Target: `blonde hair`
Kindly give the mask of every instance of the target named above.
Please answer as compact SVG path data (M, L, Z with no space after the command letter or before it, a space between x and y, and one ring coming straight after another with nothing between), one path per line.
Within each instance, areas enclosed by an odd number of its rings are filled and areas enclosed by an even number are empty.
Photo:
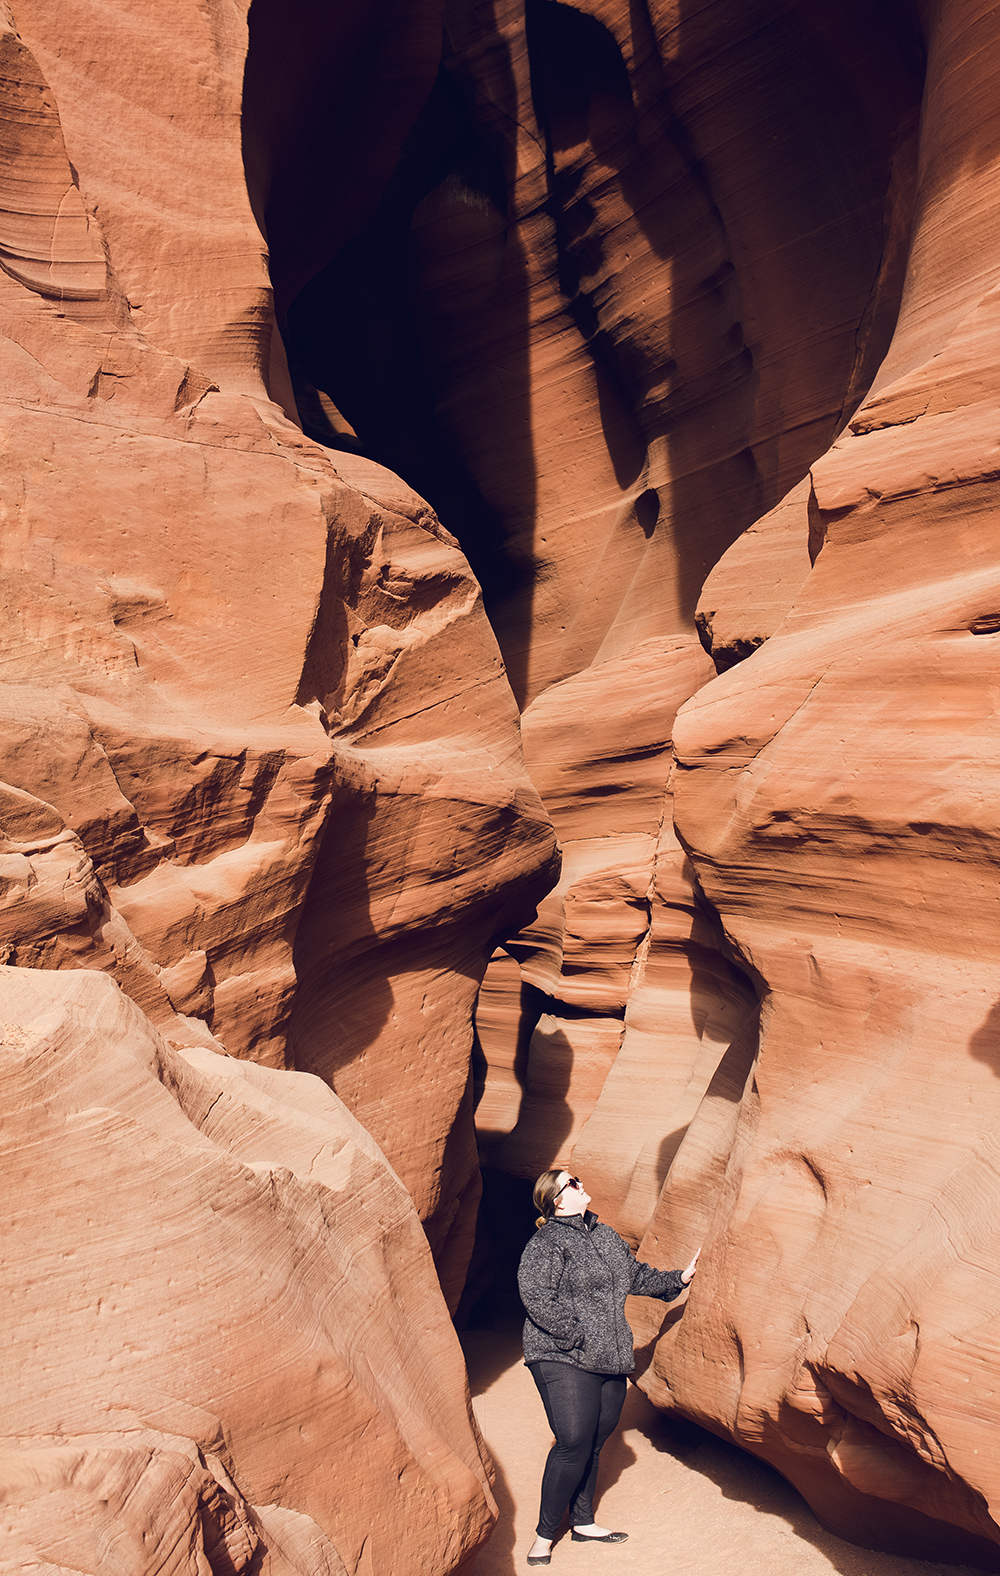
M559 1180L565 1173L565 1168L548 1169L538 1177L533 1192L533 1203L540 1213L535 1223L538 1230L555 1214L556 1197L562 1190Z

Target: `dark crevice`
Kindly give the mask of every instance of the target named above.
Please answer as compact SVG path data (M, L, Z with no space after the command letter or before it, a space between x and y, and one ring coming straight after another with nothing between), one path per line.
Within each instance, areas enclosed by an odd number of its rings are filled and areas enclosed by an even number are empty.
M488 599L510 595L531 573L530 566L516 565L506 553L502 523L476 487L463 457L439 421L436 391L427 368L414 311L414 290L419 287L420 255L414 236L415 215L430 196L479 215L494 215L500 248L507 214L507 184L502 162L472 122L460 84L442 65L427 103L410 131L383 196L369 222L295 298L283 326L296 397L310 436L333 447L358 451L400 475L433 506L442 522L457 535Z

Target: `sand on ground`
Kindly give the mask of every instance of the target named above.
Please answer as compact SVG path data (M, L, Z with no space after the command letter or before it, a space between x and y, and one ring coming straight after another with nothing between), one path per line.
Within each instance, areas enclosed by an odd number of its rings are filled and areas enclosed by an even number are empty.
M982 1576L966 1567L866 1551L824 1531L798 1493L771 1467L692 1424L660 1412L631 1384L620 1426L603 1450L597 1510L599 1524L630 1533L623 1545L588 1547L572 1542L565 1530L555 1542L550 1570L563 1576L796 1576ZM541 1472L551 1437L533 1380L523 1364L519 1335L508 1331L474 1330L463 1335L476 1415L497 1469L496 1495L501 1518L489 1544L478 1554L473 1576L527 1576L526 1556L534 1536Z

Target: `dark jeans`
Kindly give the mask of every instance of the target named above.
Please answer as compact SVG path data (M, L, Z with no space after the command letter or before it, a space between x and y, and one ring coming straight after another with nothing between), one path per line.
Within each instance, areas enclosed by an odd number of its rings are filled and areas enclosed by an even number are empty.
M625 1376L590 1373L566 1363L545 1360L528 1365L542 1399L555 1440L544 1469L537 1535L546 1539L554 1538L568 1506L572 1526L588 1525L594 1521L593 1498L598 1475L600 1450L618 1423L626 1395L627 1383Z

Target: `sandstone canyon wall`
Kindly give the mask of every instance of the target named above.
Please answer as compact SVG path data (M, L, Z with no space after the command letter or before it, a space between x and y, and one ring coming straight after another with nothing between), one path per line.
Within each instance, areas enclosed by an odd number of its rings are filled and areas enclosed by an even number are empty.
M675 726L677 827L727 932L766 984L759 1041L734 1046L679 1155L648 1239L705 1230L708 1268L683 1318L660 1341L647 1382L651 1393L732 1432L781 1468L836 1525L862 1541L997 1566L999 1483L994 1454L996 1345L995 1135L998 1116L997 964L998 932L995 801L997 537L998 248L995 186L998 37L988 7L926 8L927 66L912 247L898 326L871 393L792 499L733 549L706 585L703 611L730 651L769 639L690 701ZM794 542L800 559L811 538L813 566L799 577L786 572ZM758 604L752 587L780 584L783 594Z
M991 1258L981 1239L990 1200L995 882L981 731L990 721L993 547L995 22L986 5L538 4L447 7L444 66L372 220L292 306L293 372L322 386L365 445L435 499L475 565L520 704L526 761L564 847L562 878L537 918L490 966L477 1021L488 1067L478 1113L482 1156L501 1173L526 1179L553 1161L585 1169L601 1210L659 1262L677 1263L707 1233L710 1262L683 1317L668 1319L645 1381L651 1394L756 1449L793 1478L827 1522L861 1541L996 1565L989 1447ZM659 1309L634 1309L650 1341L660 1335ZM337 302L369 303L345 333Z
M450 1324L472 1250L482 1159L502 1189L557 1161L585 1170L600 1210L655 1262L677 1264L705 1237L704 1268L682 1313L636 1302L649 1393L768 1458L843 1535L1000 1568L992 1465L996 902L991 780L996 631L997 22L985 0L642 0L382 0L374 6L208 0L156 15L143 0L14 0L0 10L0 406L3 581L1 967L9 1347L3 1366L11 1420L0 1447L5 1561L48 1569L445 1575L466 1566L496 1513ZM472 1288L490 1287L489 1233L479 1240Z
M909 236L923 61L916 18L854 5L668 6L531 3L446 6L443 68L369 224L299 296L289 315L293 370L322 385L370 450L428 493L476 567L522 713L525 760L557 828L563 854L561 883L509 955L494 960L477 1026L490 1068L478 1113L483 1159L525 1180L555 1160L590 1166L599 1207L636 1242L645 1230L674 1151L736 1027L757 1000L701 899L671 821L669 737L676 708L714 674L696 633L695 605L707 572L745 527L778 503L828 444L873 378L896 322ZM362 306L345 325L343 301Z
M467 1407L461 1359L426 1247L453 1302L465 1275L479 1191L469 1084L472 1002L494 938L525 920L556 869L552 830L522 767L515 709L475 580L431 510L396 478L356 456L331 456L300 432L273 314L265 244L251 210L240 131L249 28L240 7L38 3L2 12L0 234L3 617L2 922L5 1041L5 1214L20 1223L4 1279L19 1337L5 1352L4 1494L16 1556L59 1569L110 1570L101 1549L123 1539L122 1570L256 1569L266 1550L278 1570L458 1570L491 1526L490 1472ZM282 1084L277 1074L296 1065L338 1085L365 1128L315 1081ZM122 997L87 996L96 969ZM77 1511L92 1531L73 1548ZM261 1069L234 1073L222 1052ZM274 1107L262 1130L246 1112Z
M466 1404L463 1367L412 1201L368 1134L318 1079L193 1047L175 1051L105 973L11 968L3 989L4 1315L4 1439L0 1457L3 1568L77 1572L262 1571L332 1576L359 1569L433 1572L455 1568L493 1522L488 1474Z

